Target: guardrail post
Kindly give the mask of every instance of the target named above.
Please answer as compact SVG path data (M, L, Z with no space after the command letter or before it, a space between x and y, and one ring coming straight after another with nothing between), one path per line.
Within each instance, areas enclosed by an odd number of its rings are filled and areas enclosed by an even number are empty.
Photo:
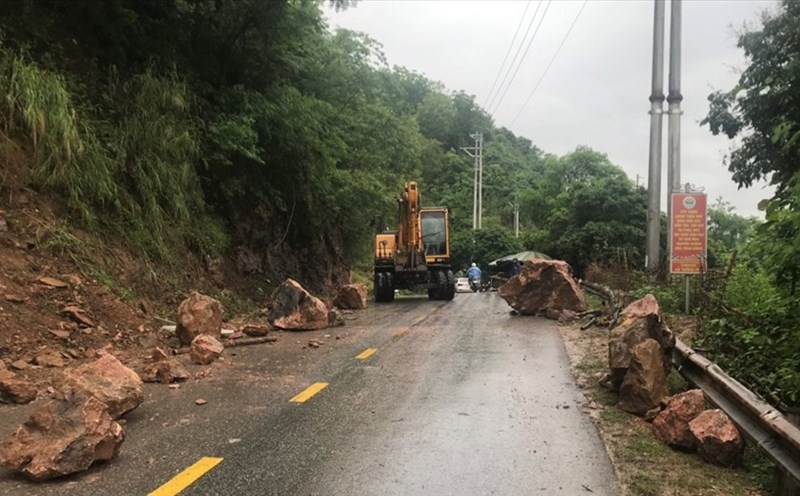
M775 481L773 493L776 496L793 496L800 495L800 482L796 480L786 472L777 468L775 470ZM800 427L800 408L787 408L783 412L789 422L796 426Z

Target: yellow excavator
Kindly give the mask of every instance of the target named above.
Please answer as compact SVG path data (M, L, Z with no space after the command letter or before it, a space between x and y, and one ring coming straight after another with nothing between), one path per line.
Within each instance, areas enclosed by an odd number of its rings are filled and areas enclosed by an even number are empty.
M404 289L414 291L427 290L429 300L452 300L455 294L455 278L450 266L449 227L448 209L442 207L422 208L421 196L416 181L406 182L402 195L398 198L399 216L398 229L377 234L375 240L374 293L376 302L392 302L395 295L395 290Z

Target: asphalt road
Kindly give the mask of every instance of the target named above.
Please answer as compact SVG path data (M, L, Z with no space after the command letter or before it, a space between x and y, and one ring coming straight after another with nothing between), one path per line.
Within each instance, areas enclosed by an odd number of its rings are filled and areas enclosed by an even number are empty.
M453 302L432 302L420 297L399 298L393 304L375 305L345 327L311 333L281 333L278 345L228 349L226 361L215 363L208 378L188 383L176 391L148 385L146 402L127 417L126 441L118 458L81 475L45 484L34 484L0 470L0 494L116 495L173 494L187 484L181 495L526 495L530 494L619 495L613 470L595 428L580 407L584 400L570 376L568 359L555 323L540 318L510 316L508 307L495 293L458 294ZM311 385L327 384L303 402L289 401ZM318 349L305 347L309 339L320 339L324 344ZM193 403L200 396L209 402L201 407ZM2 422L0 434L7 434L9 422ZM206 456L195 469L185 470Z

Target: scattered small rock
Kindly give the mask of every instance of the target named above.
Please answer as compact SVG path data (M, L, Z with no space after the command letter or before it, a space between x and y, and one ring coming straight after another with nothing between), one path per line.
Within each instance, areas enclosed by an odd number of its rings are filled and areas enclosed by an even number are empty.
M64 289L69 287L69 284L63 281L51 277L43 276L38 279L38 282L50 287L60 289Z
M67 315L73 319L80 324L84 325L86 327L94 327L95 323L88 317L86 316L84 311L79 307L75 305L68 305L62 309L62 313Z
M228 444L235 444L241 442L241 439L239 438L232 438L228 440Z
M202 398L199 398L195 400L195 404L198 405L203 405L207 404L207 400L206 400Z
M5 300L12 303L23 303L25 302L25 298L21 296L14 294L10 294L10 293L4 295Z
M233 335L236 331L233 329L226 329L222 328L220 332L221 337L226 338L228 338Z
M206 365L211 363L220 357L220 356L225 347L218 340L211 336L201 334L194 338L191 345L189 354L193 363Z
M254 337L261 337L265 336L269 333L270 329L270 325L259 325L249 324L241 327L241 332L249 336Z
M73 286L79 286L83 283L81 279L78 275L74 274L66 274L63 276L66 281Z
M173 384L169 384L169 389L176 390L180 388L180 384L174 383Z
M48 332L52 335L60 339L64 339L65 340L69 338L71 334L69 331L61 330L49 330Z
M10 364L10 367L16 370L24 370L28 368L29 366L28 362L24 360L20 359L15 361Z
M308 342L308 346L312 347L313 348L318 348L321 344L322 343L317 340L312 340Z
M34 359L35 364L43 367L62 368L65 364L63 359L60 354L52 352L47 352L36 356Z

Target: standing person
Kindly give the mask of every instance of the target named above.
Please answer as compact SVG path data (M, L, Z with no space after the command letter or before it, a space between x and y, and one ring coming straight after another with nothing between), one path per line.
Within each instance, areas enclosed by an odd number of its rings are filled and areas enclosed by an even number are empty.
M519 274L520 270L520 264L519 262L515 257L512 262L511 271L511 275L512 277Z

